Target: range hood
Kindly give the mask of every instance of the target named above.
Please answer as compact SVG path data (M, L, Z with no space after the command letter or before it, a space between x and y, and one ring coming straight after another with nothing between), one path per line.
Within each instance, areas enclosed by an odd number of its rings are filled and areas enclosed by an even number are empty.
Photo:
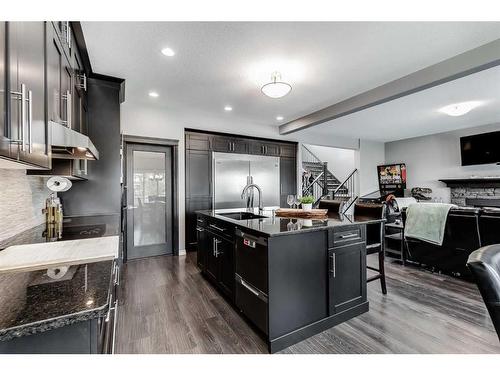
M64 159L78 159L99 160L99 153L92 142L89 137L67 127L55 122L49 121L50 132L51 136L52 156L53 158Z

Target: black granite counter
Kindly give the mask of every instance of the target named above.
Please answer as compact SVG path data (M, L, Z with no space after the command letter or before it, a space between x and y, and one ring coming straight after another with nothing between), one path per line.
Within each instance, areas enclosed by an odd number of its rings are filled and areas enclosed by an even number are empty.
M0 251L10 246L17 245L56 241L74 240L79 239L100 237L105 236L114 236L120 234L120 215L95 215L93 216L88 216L70 217L64 218L62 232L60 235L50 236L50 232L45 224L34 227L12 237L0 242Z
M0 341L3 341L64 326L77 322L91 319L106 314L108 306L108 300L113 270L113 260L70 266L63 276L57 279L49 277L46 270L15 272L4 273L0 274ZM99 216L73 217L64 219L62 235L55 238L47 238L45 225L38 226L0 243L0 249L13 245L36 243L55 240L59 241L120 235L119 216L111 215L101 215Z
M243 228L258 232L262 235L268 237L313 231L324 230L328 228L357 224L368 224L382 221L382 220L359 216L345 215L332 215L325 219L298 219L276 216L274 210L265 210L259 213L258 210L249 211L266 217L247 220L236 220L220 214L235 212L250 212L245 209L221 209L219 210L208 210L196 211L200 214L229 222Z

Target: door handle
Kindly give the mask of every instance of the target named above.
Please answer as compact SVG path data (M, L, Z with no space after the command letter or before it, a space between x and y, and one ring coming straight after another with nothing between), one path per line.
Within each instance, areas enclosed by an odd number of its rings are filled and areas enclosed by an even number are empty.
M128 208L126 209L130 210L138 208L137 206L130 205L126 207Z

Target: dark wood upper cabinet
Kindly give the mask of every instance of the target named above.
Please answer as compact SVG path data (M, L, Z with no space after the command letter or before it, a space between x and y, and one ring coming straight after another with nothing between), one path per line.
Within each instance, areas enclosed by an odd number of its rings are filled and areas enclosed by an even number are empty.
M47 25L47 36L46 41L47 45L46 49L47 57L47 67L46 71L47 77L47 104L48 120L57 123L62 124L62 114L61 109L62 105L61 84L61 72L63 68L63 62L65 57L57 32L51 23Z
M252 154L270 156L280 156L280 144L278 143L266 142L256 140L251 142L250 147L250 153Z
M8 120L9 136L11 143L11 158L43 168L48 168L50 164L49 152L48 127L45 114L45 34L46 22L7 22L9 58L8 57L9 72L8 76L9 82Z
M294 145L287 144L285 145L280 145L280 156L285 157L291 157L295 158L296 156L296 146Z
M241 153L248 153L248 141L243 139L220 136L213 136L211 142L212 150L218 152Z
M185 138L186 136L186 149L195 150L209 151L210 149L210 136L206 134L196 133L186 133Z

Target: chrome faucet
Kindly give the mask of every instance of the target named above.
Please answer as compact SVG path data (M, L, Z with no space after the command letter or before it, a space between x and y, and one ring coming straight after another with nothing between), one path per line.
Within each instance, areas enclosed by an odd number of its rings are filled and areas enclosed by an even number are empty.
M247 194L249 189L252 188L256 188L258 192L258 204L259 212L263 212L262 193L261 189L257 184L251 183L249 183L244 187L242 192L241 197L243 200L245 198L245 194ZM247 200L247 208L250 208L249 205L250 200ZM252 209L253 207L253 198L252 201Z

